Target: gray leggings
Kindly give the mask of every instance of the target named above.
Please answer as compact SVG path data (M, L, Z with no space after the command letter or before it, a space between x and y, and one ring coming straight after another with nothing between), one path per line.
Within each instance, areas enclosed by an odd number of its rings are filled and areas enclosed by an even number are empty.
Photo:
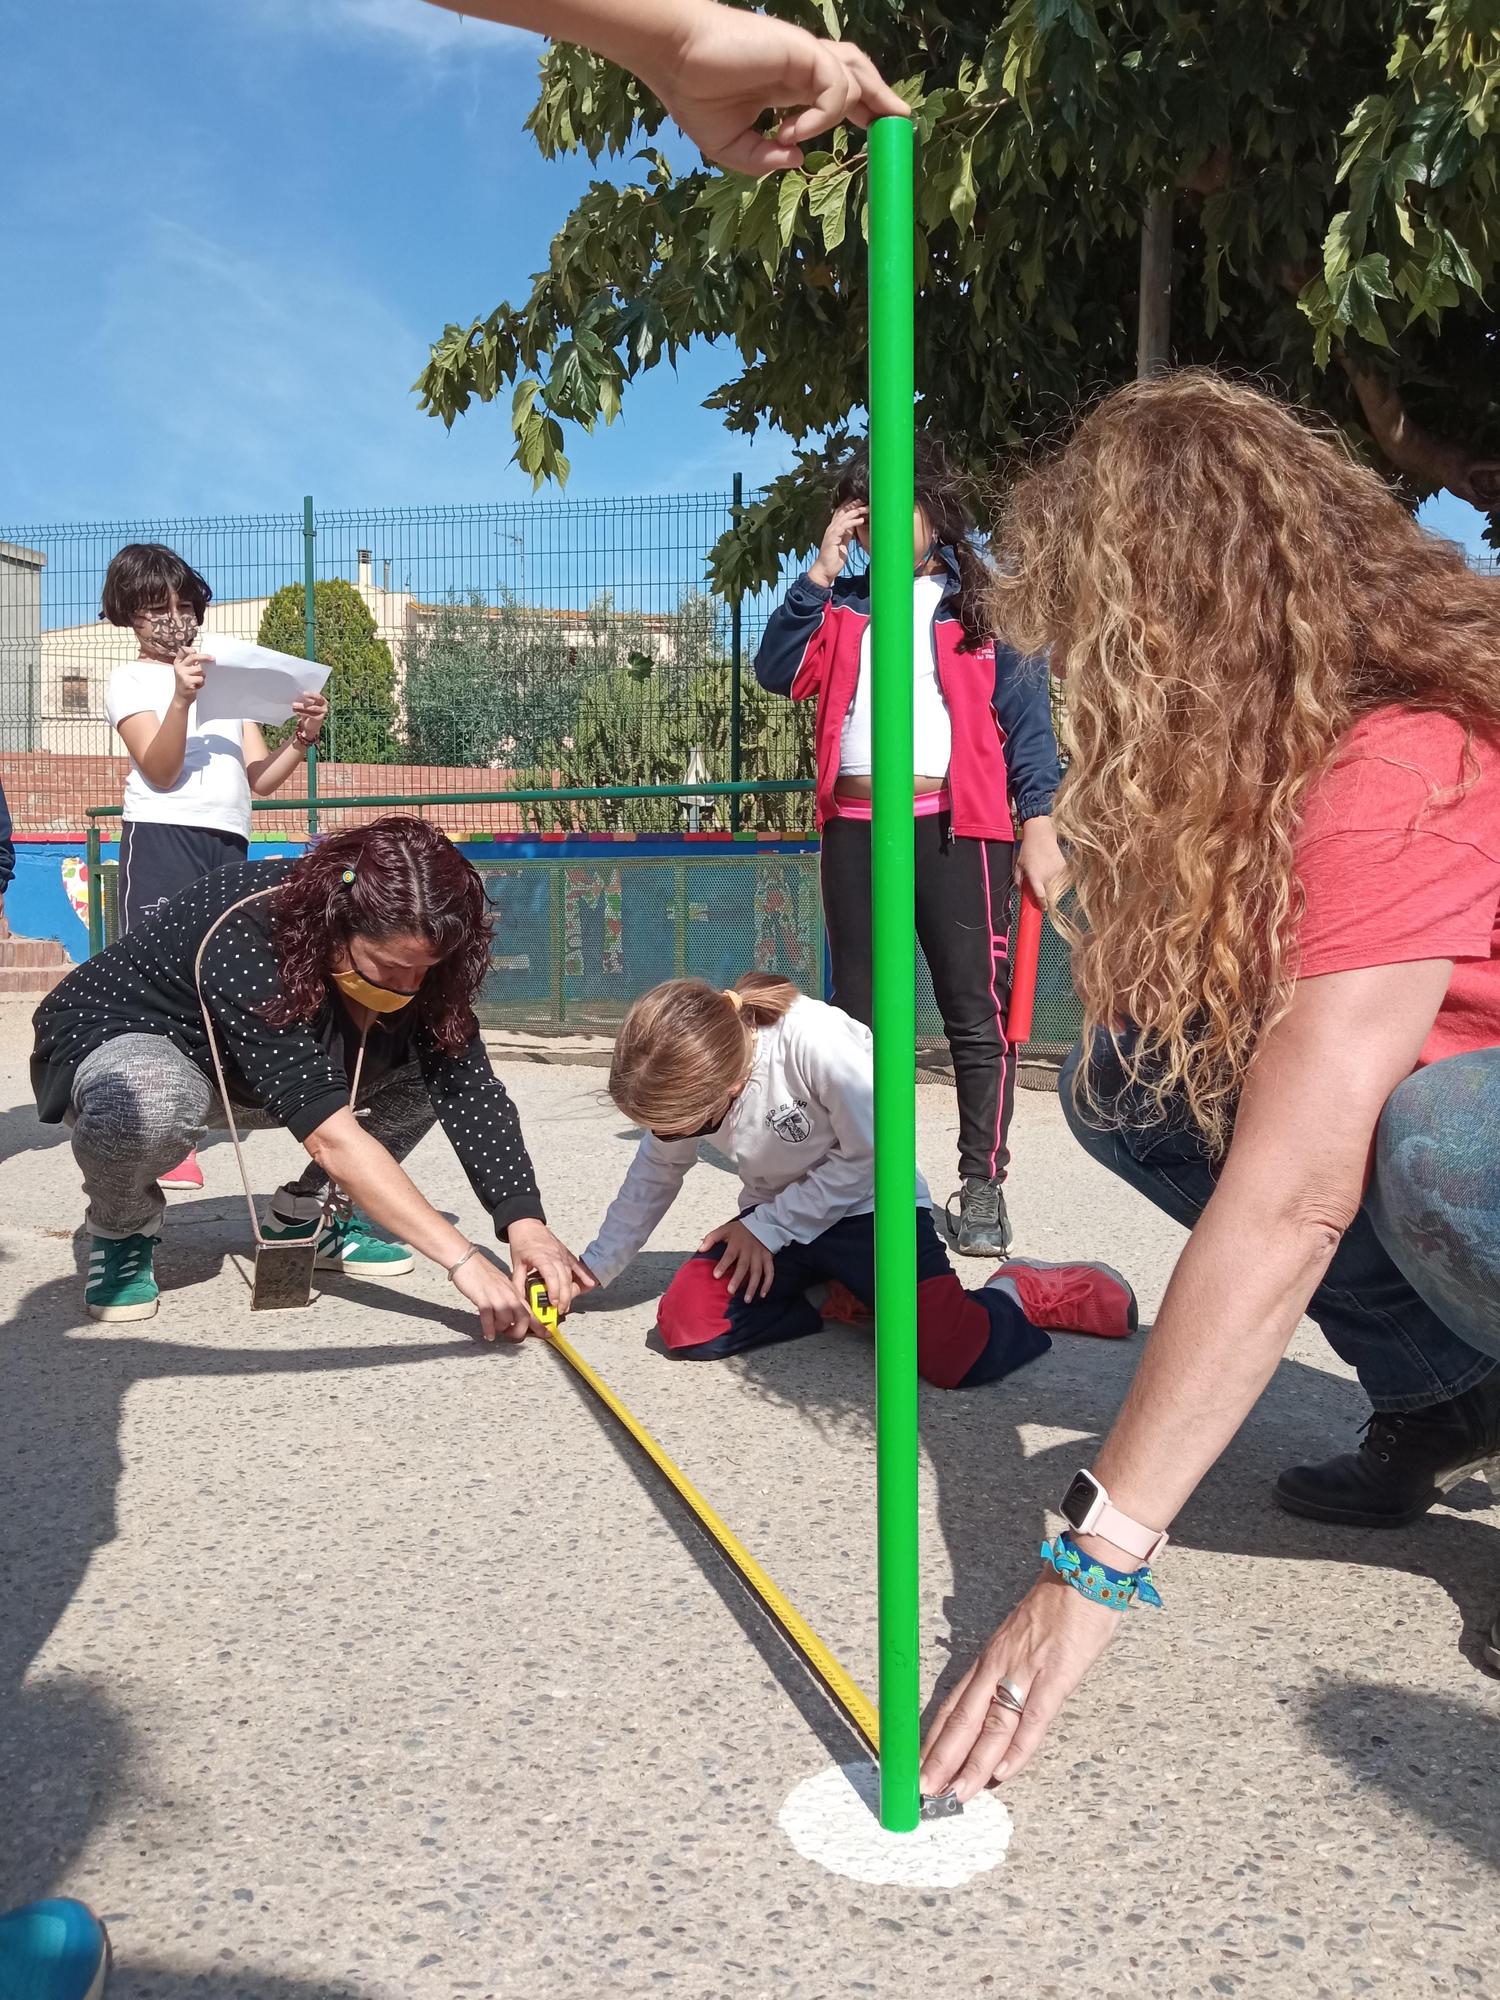
M74 1075L71 1103L72 1144L89 1204L84 1226L92 1234L109 1240L160 1232L165 1203L156 1177L182 1159L212 1129L227 1129L217 1088L166 1037L131 1033L104 1043L84 1059ZM358 1113L367 1130L398 1160L404 1159L436 1121L430 1097L415 1063L389 1072L363 1091ZM279 1190L273 1204L288 1220L314 1210L326 1191L327 1177L312 1161L300 1176ZM277 1123L263 1110L234 1108L239 1130L274 1129Z

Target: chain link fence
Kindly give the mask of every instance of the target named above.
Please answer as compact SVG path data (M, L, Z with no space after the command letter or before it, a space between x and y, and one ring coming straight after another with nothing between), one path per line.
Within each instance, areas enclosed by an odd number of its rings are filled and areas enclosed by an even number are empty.
M751 665L775 592L731 606L708 588L707 555L745 496L734 491L658 497L318 512L217 519L158 519L0 528L0 752L105 757L119 754L104 706L110 670L136 653L133 635L99 620L99 598L110 557L128 541L164 541L204 575L213 591L202 643L224 634L304 653L306 578L313 578L314 652L330 669L331 716L319 754L321 794L642 785L793 778L811 771L810 716L756 686ZM688 788L678 800L621 802L606 830L809 830L811 806L801 794L737 802L696 801ZM528 822L548 832L568 824L555 813Z

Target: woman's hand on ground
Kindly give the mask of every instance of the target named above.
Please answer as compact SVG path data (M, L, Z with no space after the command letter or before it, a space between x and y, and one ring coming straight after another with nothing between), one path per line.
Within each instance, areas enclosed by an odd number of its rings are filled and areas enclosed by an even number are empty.
M743 1282L745 1303L769 1293L774 1275L774 1255L737 1217L709 1232L700 1243L699 1255L721 1246L723 1252L714 1268L715 1278L727 1278L729 1294L733 1297Z
M924 1742L921 1789L929 1797L954 1790L963 1803L973 1798L990 1780L1012 1778L1031 1760L1060 1709L1129 1616L1095 1604L1050 1572L1044 1573L996 1632L957 1688L946 1699ZM1017 1715L992 1699L1002 1677L1014 1683L1025 1699L1025 1715Z
M525 1302L523 1287L481 1251L467 1258L453 1274L451 1283L479 1312L481 1337L488 1342L499 1338L518 1343L530 1335L544 1336L546 1331L532 1316Z
M551 1303L561 1319L569 1311L577 1294L597 1287L594 1276L540 1220L524 1219L511 1224L507 1231L507 1243L511 1253L514 1281L523 1296L528 1279L533 1273L543 1281Z
M1041 815L1027 820L1024 824L1014 863L1014 879L1017 885L1028 889L1044 910L1051 907L1058 883L1066 868L1066 861L1056 837L1051 816Z
M643 48L632 66L707 158L743 174L758 176L803 164L802 143L847 120L863 126L879 115L910 116L909 108L883 81L870 58L851 43L823 40L790 23L735 6L705 5L693 10L687 29L666 48ZM791 108L769 135L754 129L764 111Z
M846 567L850 543L858 527L868 520L869 508L864 502L851 501L842 504L834 512L823 535L818 555L809 571L811 580L825 588L829 588Z

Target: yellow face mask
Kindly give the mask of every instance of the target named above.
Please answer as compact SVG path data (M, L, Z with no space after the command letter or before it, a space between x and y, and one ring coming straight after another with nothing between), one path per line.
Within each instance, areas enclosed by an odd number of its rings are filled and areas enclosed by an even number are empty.
M417 996L416 992L406 992L374 985L352 969L333 972L332 977L334 983L347 999L377 1014L387 1014L399 1011L409 1005Z

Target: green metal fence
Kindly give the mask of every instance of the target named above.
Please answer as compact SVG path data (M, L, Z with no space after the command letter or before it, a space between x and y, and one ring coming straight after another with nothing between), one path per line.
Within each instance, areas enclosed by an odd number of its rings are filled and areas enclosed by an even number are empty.
M109 559L126 541L165 541L203 573L214 592L203 643L222 633L304 653L308 575L312 576L314 653L331 667L331 716L318 759L318 801L345 793L666 786L680 782L790 779L811 772L810 716L755 685L751 665L775 592L730 605L707 585L707 555L746 498L738 482L727 492L585 501L325 511L312 503L280 515L210 519L156 519L0 528L0 751L103 755L119 753L104 707L110 669L136 653L132 636L99 621L100 594ZM746 795L686 805L681 794L622 802L619 823L638 830L675 831L692 821L742 828ZM798 832L810 826L810 803L799 794L759 794L752 802L765 828Z
M668 977L697 976L724 984L750 969L779 973L816 997L824 994L826 966L817 852L768 843L706 844L673 852L636 852L625 842L554 855L476 856L496 918L491 967L480 1010L486 1024L543 1033L610 1033L636 996ZM1060 1053L1077 1038L1082 1014L1072 989L1067 948L1049 925L1042 937L1030 1055ZM601 809L635 802L617 787L598 793L363 795L346 801L347 809L368 814L402 805L430 817L502 801L556 810ZM119 806L94 806L87 814L90 951L99 951L118 937L117 869L102 859L103 844L120 814ZM944 1032L924 961L916 966L918 1044L936 1049ZM746 781L711 788L714 800L750 799L760 788ZM784 794L806 794L810 780L780 781ZM258 820L272 809L257 801Z

